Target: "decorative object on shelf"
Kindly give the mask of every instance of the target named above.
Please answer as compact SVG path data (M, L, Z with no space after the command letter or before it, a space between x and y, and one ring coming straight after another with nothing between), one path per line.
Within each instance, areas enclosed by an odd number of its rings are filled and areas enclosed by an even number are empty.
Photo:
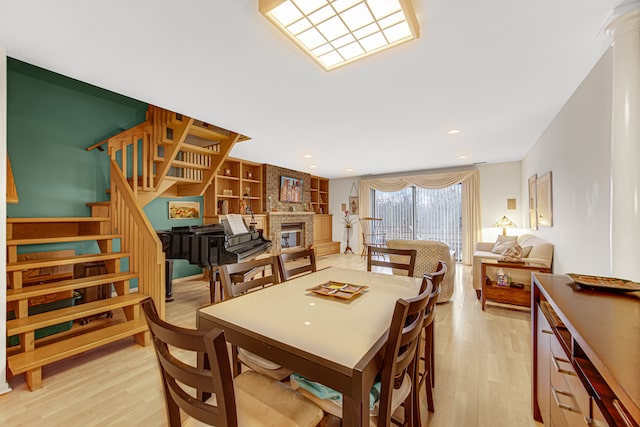
M529 227L532 229L538 229L537 218L537 203L536 194L537 174L533 174L528 180L529 204Z
M200 203L198 202L168 201L169 213L169 219L195 219L200 218Z
M503 230L502 236L506 236L506 228L512 228L517 227L515 223L514 223L509 219L505 216L502 217L502 218L497 221L494 225L494 227L502 228Z
M640 284L632 281L617 278L597 276L568 273L567 276L582 289L592 290L606 292L633 292L640 291Z
M225 215L229 213L229 205L227 200L223 200L221 204L221 214Z
M553 224L552 201L552 172L547 172L537 180L536 189L537 211L537 220L538 226L551 227Z
M359 201L358 192L356 187L355 182L353 182L351 188L349 196L349 208L350 214L354 215L358 215L359 213Z
M231 176L231 169L229 168L225 168L223 172L224 176Z
M251 171L247 171L247 179L251 180L252 178L253 180L253 175Z
M251 208L250 197L251 188L247 186L246 188L245 186L245 192L243 196L245 205L243 210L244 210L246 214L250 214L253 215L253 212Z
M346 245L345 249L344 254L350 253L352 254L354 253L351 247L350 246L350 237L355 220L351 219L350 216L350 211L346 210L345 210L343 219L345 230L346 228Z
M227 196L233 196L233 190L229 189L223 189L222 191L222 195Z

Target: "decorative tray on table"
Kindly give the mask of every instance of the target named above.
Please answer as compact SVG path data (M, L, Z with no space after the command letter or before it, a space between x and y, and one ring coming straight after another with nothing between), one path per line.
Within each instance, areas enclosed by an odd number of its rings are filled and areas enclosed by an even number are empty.
M333 297L348 300L360 295L369 286L351 284L332 281L328 281L307 290L319 295Z
M566 275L582 288L593 290L613 292L627 292L640 291L640 283L630 281L616 278L585 275L570 273Z

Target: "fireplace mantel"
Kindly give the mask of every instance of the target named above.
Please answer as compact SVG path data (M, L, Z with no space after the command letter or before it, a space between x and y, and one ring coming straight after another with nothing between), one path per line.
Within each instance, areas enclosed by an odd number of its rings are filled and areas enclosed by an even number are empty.
M270 216L275 215L313 215L316 213L312 212L300 212L292 211L294 212L288 211L272 211L274 212L270 212L266 213Z

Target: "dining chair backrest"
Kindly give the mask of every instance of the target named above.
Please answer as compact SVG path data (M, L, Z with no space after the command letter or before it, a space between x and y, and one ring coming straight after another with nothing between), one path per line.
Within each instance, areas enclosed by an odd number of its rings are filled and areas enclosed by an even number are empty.
M431 283L432 288L430 298L426 308L424 323L425 327L433 323L435 316L435 310L436 306L437 298L440 292L440 287L436 285L428 274L423 275L423 284L427 283Z
M147 298L141 303L149 328L160 366L169 423L171 427L181 426L181 410L191 417L209 425L224 426L237 426L238 420L235 400L234 385L228 357L226 341L222 329L215 329L208 332L183 328L167 323L161 319L151 298ZM176 349L204 354L209 364L209 368L199 369L185 362L184 354L179 358L174 355ZM186 391L183 386L193 388L206 394L216 394L216 405L200 401Z
M278 265L280 273L280 281L286 281L302 273L313 272L317 271L315 252L316 251L312 248L301 250L281 253L278 257L279 262ZM287 269L287 263L294 265ZM301 266L299 260L304 259L303 263Z
M372 266L384 267L406 271L408 276L413 276L414 272L415 264L417 253L416 249L394 249L390 248L369 246L367 249L367 270L372 272ZM406 262L398 262L398 260L391 260L391 256L402 257L408 261Z
M434 286L439 288L441 283L444 279L447 272L447 266L446 262L442 260L438 262L437 268L435 272L427 273L425 274L431 278Z
M398 299L395 305L384 353L383 366L381 374L381 385L378 418L378 426L390 426L392 411L392 397L395 379L404 376L406 372L410 379L414 379L415 360L420 334L422 330L426 307L432 292L432 286L428 283L421 293L415 297L406 299ZM405 422L407 417L413 418L415 409L412 402L411 393L409 393L412 408L405 407Z
M386 244L386 234L382 226L383 218L364 217L366 218L360 218L359 222L361 234L361 244L363 248L361 255L364 258L367 254L367 249L369 246L378 247L384 247Z
M253 289L260 288L270 285L279 283L277 266L278 262L275 256L257 259L239 263L223 265L219 267L219 272L220 278L224 291L224 299L235 297Z

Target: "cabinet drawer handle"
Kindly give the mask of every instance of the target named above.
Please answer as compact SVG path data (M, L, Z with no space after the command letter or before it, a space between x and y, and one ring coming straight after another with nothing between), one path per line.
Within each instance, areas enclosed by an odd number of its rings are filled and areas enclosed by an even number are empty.
M563 391L557 390L552 385L551 390L556 404L559 408L564 409L570 411L577 412L579 413L580 411L570 406L560 402L558 395L559 394L565 395L566 396L573 397L573 394Z
M552 361L556 371L562 374L578 376L577 375L575 371L563 369L559 366L558 361L570 364L570 361L566 359L557 357L556 356L552 356Z
M633 425L629 419L627 415L623 409L618 399L613 399L613 404L615 408L621 417L626 426L631 427L633 427Z
M540 331L544 334L548 334L553 335L553 331L545 329L543 329Z

